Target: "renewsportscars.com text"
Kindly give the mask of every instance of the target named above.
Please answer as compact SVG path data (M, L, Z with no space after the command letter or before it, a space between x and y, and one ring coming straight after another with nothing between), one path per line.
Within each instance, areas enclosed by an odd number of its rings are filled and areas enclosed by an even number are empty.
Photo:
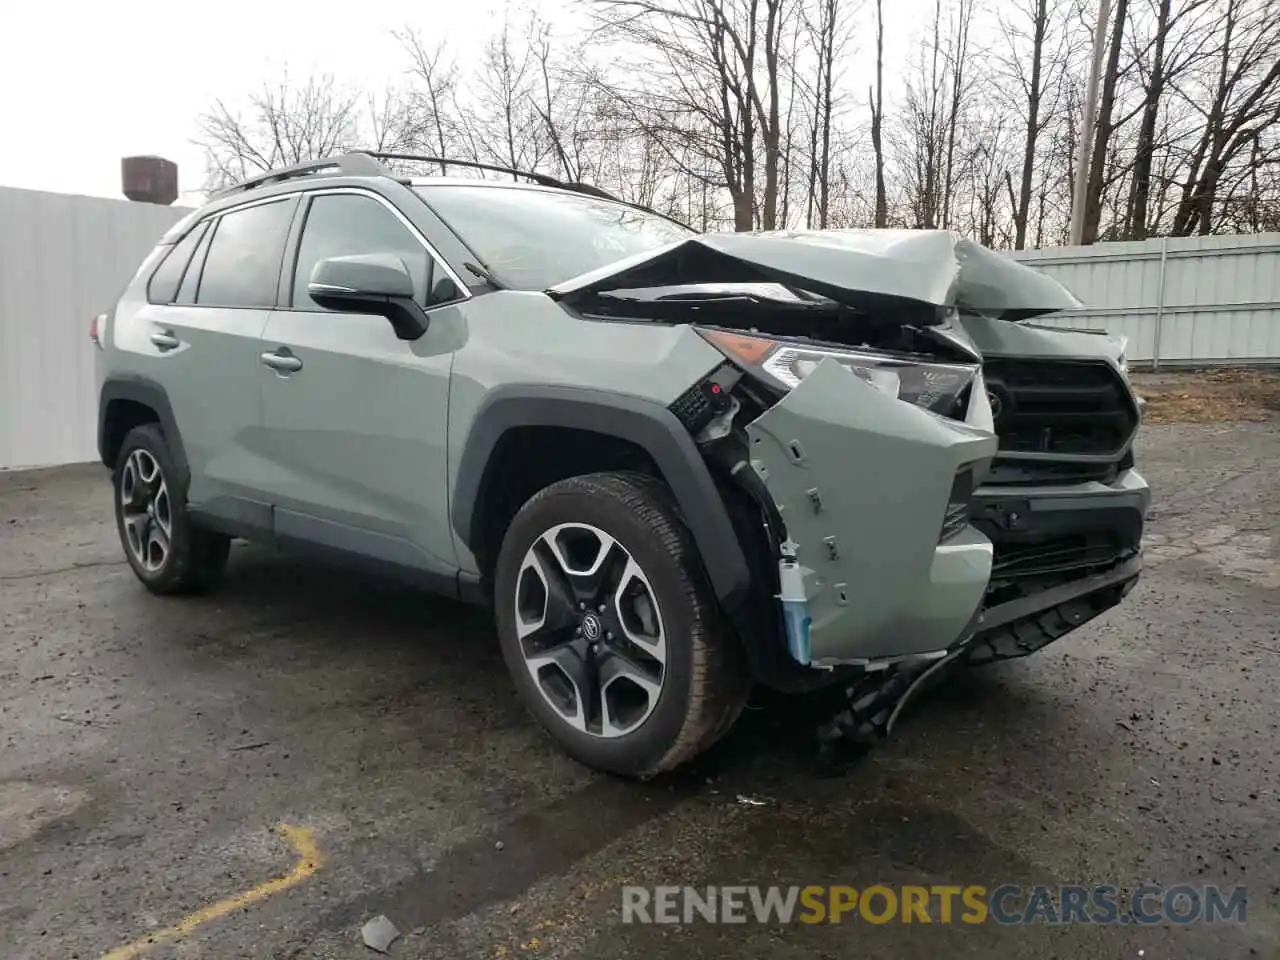
M622 887L622 919L624 923L690 924L699 921L711 923L814 924L860 921L873 924L898 923L1031 924L1139 924L1217 922L1245 923L1247 897L1244 887L1225 888L1185 885L1166 886L1144 885L1125 892L1114 886L1041 886L921 885L852 887L837 885L780 886Z

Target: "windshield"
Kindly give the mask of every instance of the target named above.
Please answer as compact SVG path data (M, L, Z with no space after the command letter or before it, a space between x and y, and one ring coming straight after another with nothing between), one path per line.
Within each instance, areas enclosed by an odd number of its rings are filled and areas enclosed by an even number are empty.
M542 290L616 261L693 236L694 232L659 216L620 204L564 190L543 190L450 184L417 186L418 193L474 252L504 285L521 290Z

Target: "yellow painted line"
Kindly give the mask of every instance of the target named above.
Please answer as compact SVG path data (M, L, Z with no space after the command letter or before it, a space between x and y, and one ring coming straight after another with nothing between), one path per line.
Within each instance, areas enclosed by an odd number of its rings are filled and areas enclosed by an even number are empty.
M310 829L303 827L283 824L277 829L299 856L299 860L288 874L273 879L251 889L219 901L190 914L175 924L150 933L143 937L115 949L104 955L100 960L132 960L163 944L178 941L188 936L200 926L295 886L314 874L324 860Z

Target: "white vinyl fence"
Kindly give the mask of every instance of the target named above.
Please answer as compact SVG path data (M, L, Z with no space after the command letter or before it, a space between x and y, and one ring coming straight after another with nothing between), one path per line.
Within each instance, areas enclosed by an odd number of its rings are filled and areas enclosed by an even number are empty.
M110 307L164 231L189 211L183 208L0 187L0 469L96 460L96 414L95 351L89 338L90 318Z
M189 210L179 208L0 187L0 469L96 460L96 352L87 336L91 317L109 308L160 235ZM1099 328L1129 336L1131 360L1170 364L1280 362L1280 234L1144 241L1021 252L1018 258L1066 283L1089 307L1045 320L1054 325Z
M1129 337L1129 360L1156 367L1228 364L1280 363L1280 234L1267 234L1155 239L1137 242L1102 243L1092 247L1052 248L1019 252L1016 259L1046 272L1073 291L1087 307L1035 321L1057 326L1102 329Z

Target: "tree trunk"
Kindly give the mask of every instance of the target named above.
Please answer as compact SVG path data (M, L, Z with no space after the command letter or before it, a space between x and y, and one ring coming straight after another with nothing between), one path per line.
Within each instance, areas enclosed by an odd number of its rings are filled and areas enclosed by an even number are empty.
M949 229L954 183L954 162L957 131L964 90L964 74L967 56L968 32L973 0L959 0L957 28L954 40L955 45L951 53L951 98L947 120L946 150L940 200L940 220L942 229Z
M839 7L839 0L824 0L824 28L823 55L825 62L822 70L821 147L819 166L819 224L821 229L826 229L829 223L830 205L830 178L831 128L833 117L834 84L833 79L837 22Z
M1119 63L1129 0L1117 0L1113 27L1094 134L1094 142L1088 173L1085 213L1082 234L1082 243L1089 246L1097 241L1101 217L1108 148L1113 130L1112 122L1119 76ZM1088 135L1088 131L1082 131L1082 135Z
M887 227L887 200L885 182L885 169L882 131L883 109L883 59L884 39L883 0L876 0L877 33L876 38L876 80L873 98L871 134L874 155L875 177L874 225L877 229Z
M1025 248L1032 190L1037 141L1039 132L1043 51L1048 20L1047 0L1037 0L1034 22L1030 88L1028 95L1027 125L1024 146L1023 164L1017 208L1014 215L1015 225L1014 249L1020 250Z
M1135 156L1128 217L1129 226L1128 235L1132 240L1144 240L1148 235L1148 213L1154 156L1154 139L1164 81L1164 55L1172 4L1172 0L1159 0L1158 19L1150 77L1146 89Z

